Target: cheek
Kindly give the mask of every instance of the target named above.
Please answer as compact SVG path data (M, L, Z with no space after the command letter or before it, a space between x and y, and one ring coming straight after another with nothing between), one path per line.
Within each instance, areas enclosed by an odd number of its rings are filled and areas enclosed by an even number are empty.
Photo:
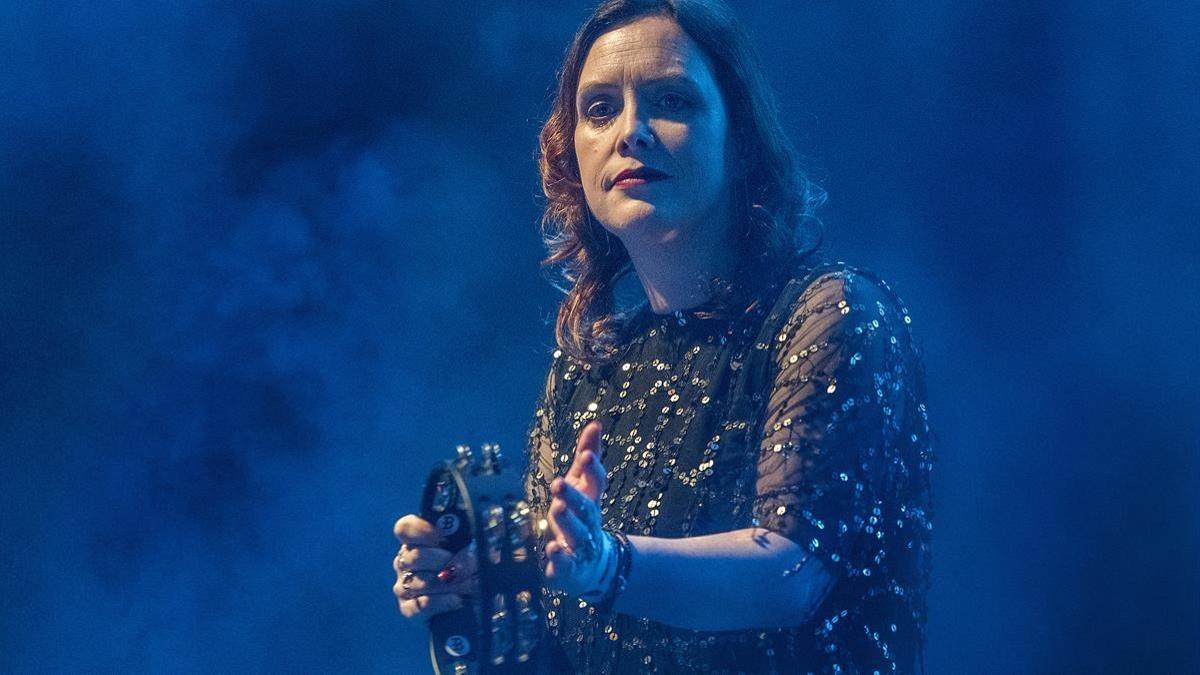
M720 184L723 180L726 152L726 143L724 134L711 128L701 128L693 127L682 132L678 138L676 156L686 168L697 187Z
M596 148L596 143L584 134L577 131L574 136L574 149L581 180L585 187L594 182L598 170Z

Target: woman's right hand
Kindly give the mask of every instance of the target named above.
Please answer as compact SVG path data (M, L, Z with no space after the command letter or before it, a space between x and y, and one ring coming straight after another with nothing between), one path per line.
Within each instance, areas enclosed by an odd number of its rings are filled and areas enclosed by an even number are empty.
M398 601L400 611L407 619L419 616L429 617L463 607L463 595L478 595L478 580L473 546L467 546L456 554L438 547L441 543L441 538L432 523L415 514L408 514L397 520L394 526L394 534L402 545L392 564L397 576L393 591Z

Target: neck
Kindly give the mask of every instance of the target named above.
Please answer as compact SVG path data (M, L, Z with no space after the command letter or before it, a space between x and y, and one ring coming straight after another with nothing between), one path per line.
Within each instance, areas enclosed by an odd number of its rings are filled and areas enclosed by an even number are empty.
M725 235L728 229L727 219L718 219L716 227L701 227L692 232L685 233L678 229L659 230L648 236L626 236L623 240L653 313L666 314L695 307L710 299L712 292L711 281L714 276L729 276L736 264L735 250Z

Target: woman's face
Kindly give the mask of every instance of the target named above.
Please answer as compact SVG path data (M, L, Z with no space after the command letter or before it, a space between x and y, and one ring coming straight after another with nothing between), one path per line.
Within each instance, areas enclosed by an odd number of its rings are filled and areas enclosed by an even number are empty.
M574 145L587 205L602 225L623 240L646 236L665 242L702 226L727 227L726 109L714 75L700 49L670 17L648 16L605 33L594 42L583 65L576 94ZM623 171L644 169L656 171L645 178L617 180Z

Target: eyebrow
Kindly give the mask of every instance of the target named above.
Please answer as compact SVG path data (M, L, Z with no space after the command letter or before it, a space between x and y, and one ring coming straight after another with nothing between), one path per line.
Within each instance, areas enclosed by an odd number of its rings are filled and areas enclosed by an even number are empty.
M673 73L643 81L643 84L653 86L665 84L681 84L690 87L695 90L700 90L699 84L692 78L682 73ZM578 88L578 93L577 100L581 100L595 89L607 88L617 86L610 82L598 80L590 80L581 84Z

